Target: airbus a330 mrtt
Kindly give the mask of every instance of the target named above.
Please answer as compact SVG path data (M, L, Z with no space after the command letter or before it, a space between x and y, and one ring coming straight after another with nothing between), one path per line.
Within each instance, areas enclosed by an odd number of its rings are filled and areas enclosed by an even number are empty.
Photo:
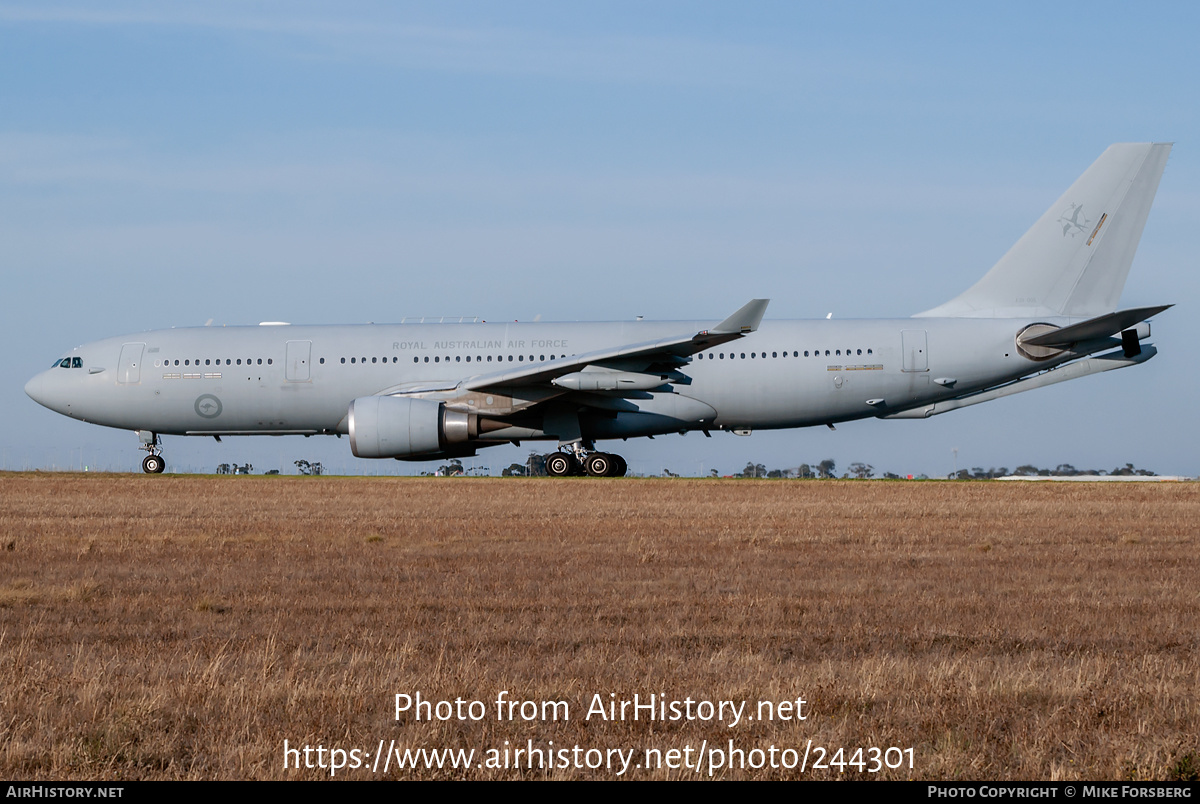
M1085 375L1139 364L1154 356L1147 320L1171 305L1116 309L1170 150L1170 144L1113 144L979 281L956 298L912 317L888 320L763 320L767 300L752 300L720 322L488 323L404 323L395 325L206 327L161 330L97 341L75 348L28 382L25 392L41 405L79 420L138 432L147 473L163 472L162 435L347 435L356 457L427 460L474 455L479 448L530 439L558 442L546 464L549 474L623 475L627 466L621 456L595 450L601 440L693 431L795 428L867 418L923 418Z

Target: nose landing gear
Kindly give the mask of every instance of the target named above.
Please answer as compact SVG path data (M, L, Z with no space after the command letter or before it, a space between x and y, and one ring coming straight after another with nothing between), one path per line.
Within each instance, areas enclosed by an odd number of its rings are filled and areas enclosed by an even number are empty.
M137 431L141 444L138 448L146 451L150 454L143 459L142 466L144 472L150 474L162 473L165 469L166 464L161 454L161 443L157 434L149 431Z

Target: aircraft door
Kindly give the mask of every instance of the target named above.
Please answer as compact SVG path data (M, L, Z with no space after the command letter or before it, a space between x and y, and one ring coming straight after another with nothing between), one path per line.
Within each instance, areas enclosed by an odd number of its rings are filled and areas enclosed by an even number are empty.
M288 382L310 382L311 341L304 340L300 341L286 341L285 377Z
M927 330L902 330L903 372L923 372L928 371L927 336Z
M142 354L145 343L127 343L122 346L120 354L117 381L122 384L135 384L140 383L140 373Z

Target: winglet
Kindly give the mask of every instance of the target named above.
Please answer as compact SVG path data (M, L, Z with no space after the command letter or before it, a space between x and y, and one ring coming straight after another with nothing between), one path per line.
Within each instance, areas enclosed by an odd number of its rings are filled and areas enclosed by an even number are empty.
M711 334L727 334L731 333L744 334L756 331L760 325L770 299L753 299L707 332Z

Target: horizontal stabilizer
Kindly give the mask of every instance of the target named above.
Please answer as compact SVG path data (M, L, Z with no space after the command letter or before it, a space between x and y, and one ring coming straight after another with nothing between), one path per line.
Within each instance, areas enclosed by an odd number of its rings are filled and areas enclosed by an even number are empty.
M1116 312L1094 318L1033 337L1021 340L1021 344L1049 347L1066 347L1076 343L1115 335L1173 306L1172 304L1152 307L1135 308Z

